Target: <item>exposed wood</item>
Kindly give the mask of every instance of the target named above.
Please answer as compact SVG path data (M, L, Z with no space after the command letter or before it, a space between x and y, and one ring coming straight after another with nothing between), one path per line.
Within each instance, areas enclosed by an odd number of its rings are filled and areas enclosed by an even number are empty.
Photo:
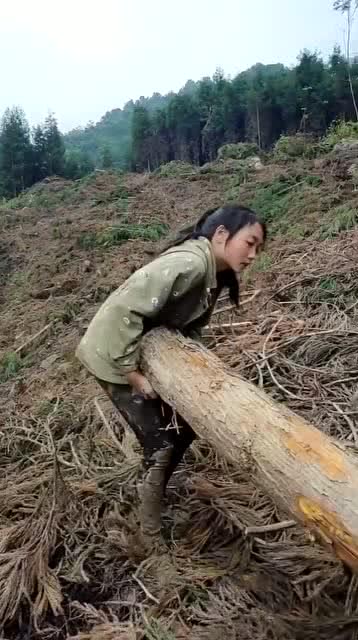
M278 505L309 528L355 571L358 571L358 460L351 452L281 404L275 402L261 390L232 372L211 352L164 329L157 329L144 337L142 353L142 366L156 391L190 423L197 434L208 441L224 458L251 475L255 483L271 495Z

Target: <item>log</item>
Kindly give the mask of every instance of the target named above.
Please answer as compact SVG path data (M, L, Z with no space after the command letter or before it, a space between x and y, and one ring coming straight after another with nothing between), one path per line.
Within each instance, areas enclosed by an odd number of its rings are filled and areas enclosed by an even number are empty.
M354 571L358 573L358 461L350 451L280 403L274 401L263 391L240 377L227 367L212 353L203 347L165 329L156 329L144 337L142 349L142 368L159 395L185 418L199 437L203 438L228 461L251 476L255 484L269 494L278 505L309 529Z

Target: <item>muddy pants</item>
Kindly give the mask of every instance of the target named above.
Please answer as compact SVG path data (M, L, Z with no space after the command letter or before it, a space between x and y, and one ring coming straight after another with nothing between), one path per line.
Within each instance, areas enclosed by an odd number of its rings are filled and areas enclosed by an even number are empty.
M160 399L146 399L139 395L133 394L131 388L126 385L118 385L99 380L97 381L109 396L115 406L131 427L143 449L143 468L139 486L139 492L141 500L141 519L142 527L146 533L153 534L160 530L160 512L161 500L167 484L171 476L182 459L185 452L195 438L195 434L191 427L178 415L174 415L172 409Z

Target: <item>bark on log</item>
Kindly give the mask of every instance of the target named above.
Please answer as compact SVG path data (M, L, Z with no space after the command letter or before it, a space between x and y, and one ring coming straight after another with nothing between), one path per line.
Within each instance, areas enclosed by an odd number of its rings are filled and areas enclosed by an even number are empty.
M282 507L315 533L322 542L329 544L336 555L358 573L358 460L340 444L294 413L284 405L274 401L262 391L232 372L213 354L202 347L164 329L158 329L149 333L143 341L142 366L156 391L188 421L198 435L206 440L227 460L250 474L256 484L262 488Z

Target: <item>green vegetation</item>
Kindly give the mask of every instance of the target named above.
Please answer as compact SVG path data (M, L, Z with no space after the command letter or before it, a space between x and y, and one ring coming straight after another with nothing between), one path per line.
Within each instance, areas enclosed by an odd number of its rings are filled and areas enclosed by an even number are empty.
M341 142L345 140L358 140L358 122L350 121L347 122L338 120L331 123L328 129L327 133L322 140L319 148L323 151L330 151L336 144Z
M111 227L99 233L93 232L89 232L81 236L78 241L79 246L84 249L89 249L99 247L109 247L119 245L129 240L138 239L149 241L158 241L167 233L168 227L164 224L155 222L148 224L122 224Z
M0 211L19 210L26 208L37 209L46 209L50 211L61 205L75 205L81 202L83 197L88 198L89 189L94 181L95 175L91 174L73 182L61 182L60 185L53 188L47 184L40 183L21 193L17 197L4 201L0 206ZM123 214L127 211L130 194L124 186L122 180L122 174L119 174L119 178L115 182L115 186L104 191L94 190L94 195L92 201L90 201L90 206L96 206L104 204L112 204L116 214ZM61 237L61 230L54 230L54 237ZM117 176L117 172L113 175Z
M327 292L330 294L335 294L336 296L339 287L338 286L337 280L333 277L328 277L329 276L322 278L322 279L319 283L319 288L325 292Z
M172 161L162 165L155 171L155 175L163 177L183 177L196 174L196 170L193 165L185 162L179 161Z
M339 206L332 210L329 215L329 219L320 226L319 235L321 239L326 239L333 238L343 231L348 231L358 224L358 213L357 208L353 208L346 204Z
M258 211L266 222L271 223L280 219L284 218L292 204L292 200L297 198L297 191L300 185L300 177L287 177L283 176L273 181L258 187L250 204L254 210Z
M273 263L272 256L268 253L264 251L264 252L258 255L255 260L253 264L248 267L243 273L242 280L245 285L251 282L259 273L263 273L271 268Z
M274 147L274 157L280 161L295 159L299 157L312 158L316 156L319 150L318 145L308 138L306 136L297 134L289 136L285 135L281 135Z
M17 210L25 208L32 208L39 209L43 208L49 210L53 209L62 204L60 203L66 204L74 201L74 197L79 187L78 185L70 185L59 190L52 191L47 188L40 188L36 187L20 194L19 196L6 201L0 205L0 210Z
M240 143L232 144L234 143L224 145L219 148L217 156L219 160L224 160L229 159L242 160L259 154L259 149L256 144L252 143Z
M82 151L72 151L66 152L63 137L59 130L55 117L51 113L46 119L43 125L39 125L31 132L24 113L19 107L5 110L0 127L0 197L13 198L35 183L40 181L49 176L57 175L73 179L79 178L94 169L94 165L88 156Z
M6 382L17 375L21 369L29 364L29 358L25 358L21 359L19 355L14 352L6 353L0 361L0 382Z
M145 637L149 640L175 640L175 636L174 633L166 629L161 625L159 621L158 621L153 618L148 624L145 629Z

